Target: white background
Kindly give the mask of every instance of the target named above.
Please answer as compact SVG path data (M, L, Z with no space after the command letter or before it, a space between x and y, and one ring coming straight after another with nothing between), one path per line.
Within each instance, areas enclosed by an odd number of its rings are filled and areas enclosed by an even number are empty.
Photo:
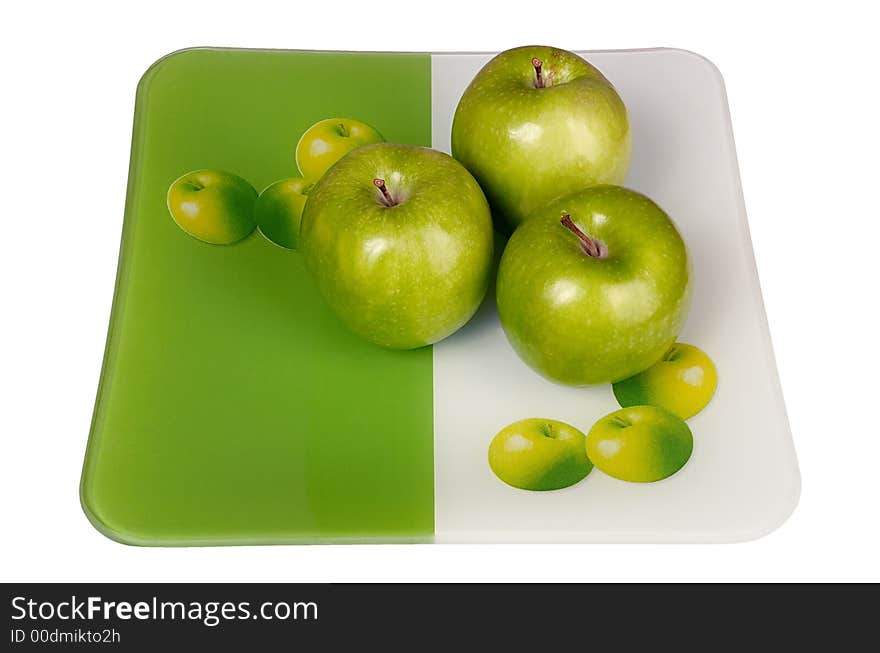
M877 416L879 211L875 196L879 179L876 19L868 3L775 3L641 2L485 2L277 3L213 1L194 3L149 1L137 3L13 3L4 8L0 30L2 97L0 112L0 162L3 185L0 252L3 315L0 319L0 498L1 504L0 581L29 580L539 581L880 580L879 429ZM759 541L730 545L542 545L342 546L191 549L138 549L113 543L94 531L79 511L77 487L101 361L115 274L127 173L135 85L144 69L166 52L193 45L370 50L495 50L538 41L575 50L668 46L692 49L712 59L725 75L756 257L803 480L800 505L785 526Z

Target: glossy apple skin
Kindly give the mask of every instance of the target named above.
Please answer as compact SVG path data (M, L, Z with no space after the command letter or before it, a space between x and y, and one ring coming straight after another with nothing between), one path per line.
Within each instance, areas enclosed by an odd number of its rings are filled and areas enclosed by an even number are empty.
M237 242L252 233L256 225L254 210L257 194L253 187L244 179L234 174L212 170L198 170L184 174L172 183L167 194L167 206L172 217L179 227L192 236L207 243L226 245Z
M344 118L331 118L317 122L304 132L297 145L295 155L297 165L304 178L318 179L334 164L348 153L361 146L384 141L383 137L376 129L361 121Z
M258 227L266 238L280 247L293 250L297 248L301 218L308 193L314 182L298 177L293 177L275 182L265 189L260 195L257 201L255 211Z
M593 467L586 453L584 433L565 423L549 419L532 418L519 421L505 427L493 439L489 448L488 459L490 467L497 477L507 484L520 489L542 491L562 489L580 481L589 474Z
M576 386L621 381L647 368L659 360L675 340L685 320L691 297L690 269L686 246L672 221L654 202L642 195L618 186L594 186L554 201L521 225L510 238L500 261L497 284L497 306L501 323L510 343L522 359L537 372L558 383ZM578 237L560 224L560 216L567 212L582 231L602 242L607 249L607 258L590 257L582 251Z
M693 437L687 424L679 417L663 409L652 406L637 406L620 409L606 416L595 423L586 437L586 452L593 464L604 473L621 480L633 482L653 482L672 476L684 466L690 457L693 449Z
M555 198L595 184L622 184L629 168L631 152L631 132L624 104L612 85L595 67L571 52L544 46L527 46L503 52L486 64L466 89L456 109L452 130L452 155L464 164L484 189L499 228L508 233L534 212ZM535 88L535 70L531 61L533 57L541 58L544 77L551 76L551 85Z
M651 405L663 408L677 415L683 419L687 419L699 413L710 401L717 386L717 371L711 359L701 350L694 346L682 343L675 343L662 357L658 362L636 375L613 385L613 392L621 406Z
M427 148L383 143L361 147L341 160L315 184L306 203L301 224L301 248L307 265L327 303L351 330L373 343L393 349L412 349L440 341L463 326L476 311L486 293L492 267L493 231L489 208L482 191L466 169L448 155ZM387 207L373 182L374 178L384 179L389 192L400 203Z

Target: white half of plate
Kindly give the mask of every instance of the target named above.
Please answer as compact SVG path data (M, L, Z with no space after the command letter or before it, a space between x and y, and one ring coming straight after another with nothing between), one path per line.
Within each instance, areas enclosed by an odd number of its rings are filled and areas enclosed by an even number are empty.
M500 482L489 469L486 450L494 434L508 423L527 417L546 417L568 422L586 432L597 419L618 407L609 386L580 389L558 386L543 379L521 362L506 341L491 296L474 320L454 336L434 346L435 530L437 542L725 542L755 539L773 530L789 516L798 502L800 478L774 359L747 223L723 79L712 63L699 56L679 49L581 52L611 80L627 105L633 130L633 162L626 185L651 197L673 217L689 247L694 266L693 308L679 340L699 346L714 359L719 373L718 390L707 408L689 421L696 442L692 458L678 474L654 484L625 483L594 470L584 481L563 490L542 493L516 490ZM491 54L441 54L432 57L433 147L449 153L452 116L463 90Z

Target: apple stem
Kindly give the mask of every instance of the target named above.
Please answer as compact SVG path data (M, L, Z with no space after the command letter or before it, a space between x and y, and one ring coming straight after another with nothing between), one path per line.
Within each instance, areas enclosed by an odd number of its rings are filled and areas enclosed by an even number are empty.
M545 88L545 83L542 74L542 68L543 62L537 58L533 58L531 62L535 70L536 79L535 84L535 88Z
M340 135L344 137L348 137L350 135L344 124L340 122L338 125Z
M601 244L584 233L572 220L570 214L566 213L561 217L561 224L574 233L579 238L582 251L590 257L599 258L603 258L607 256L607 252L603 252L603 248Z
M677 343L673 344L663 357L663 362L668 362L674 360L678 353L678 347Z
M373 183L377 189L381 192L384 202L385 206L391 207L397 205L387 188L384 180L380 178L374 178Z

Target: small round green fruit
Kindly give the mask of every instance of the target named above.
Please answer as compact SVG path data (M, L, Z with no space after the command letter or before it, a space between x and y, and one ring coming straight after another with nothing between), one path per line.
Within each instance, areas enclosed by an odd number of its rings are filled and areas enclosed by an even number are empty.
M257 194L252 185L238 175L214 170L198 170L184 174L172 183L167 194L167 206L172 217L178 226L188 234L207 243L225 245L234 243L251 234L256 226L254 211Z
M331 118L317 122L305 131L297 144L295 154L297 166L304 177L318 179L331 167L348 153L361 146L385 141L383 136L375 129L362 121L344 118Z
M300 231L300 247L306 264L327 304L352 331L370 342L392 349L413 349L437 342L457 331L473 316L485 296L492 271L494 241L490 210L480 187L462 165L444 153L421 147L379 142L359 148L342 159L314 185L304 209Z
M621 381L655 364L674 343L686 319L691 297L691 274L686 245L671 219L657 204L640 194L618 186L595 186L554 200L517 228L504 249L498 271L496 297L499 318L509 342L522 360L537 372L558 383L577 386Z
M451 151L472 173L485 191L499 228L509 233L554 198L597 184L622 184L626 178L631 156L632 139L626 107L610 81L597 69L575 53L547 46L525 46L502 52L484 66L463 93L455 113L451 135Z
M681 469L690 458L693 448L693 439L690 429L682 419L670 412L653 406L635 406L618 410L598 420L586 436L586 453L594 465L603 472L617 479L633 482L653 482L669 477Z
M638 374L613 385L613 393L622 407L649 405L660 407L674 413L683 419L687 419L699 413L710 401L717 386L717 374L715 366L707 354L695 346L676 342L657 363Z
M561 489L577 483L589 474L593 466L586 453L584 433L565 423L549 419L531 418L513 423L501 430L491 442L488 454L489 465L497 477L509 485L525 490L544 491Z
M304 206L313 182L300 177L293 177L275 182L265 189L258 198L255 211L257 223L261 232L268 240L284 248L293 250L298 246L300 222Z

